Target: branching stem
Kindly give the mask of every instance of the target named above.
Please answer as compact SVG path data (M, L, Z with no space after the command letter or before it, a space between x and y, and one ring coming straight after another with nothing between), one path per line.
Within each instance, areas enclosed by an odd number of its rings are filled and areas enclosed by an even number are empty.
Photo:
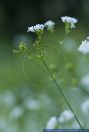
M79 125L82 130L83 128L78 118L70 104L63 92L61 88L54 77L47 64L45 61L43 56L42 55L42 50L40 48L40 53L41 59L43 63L47 69L54 83L58 89L64 99L64 100L74 115L75 118Z

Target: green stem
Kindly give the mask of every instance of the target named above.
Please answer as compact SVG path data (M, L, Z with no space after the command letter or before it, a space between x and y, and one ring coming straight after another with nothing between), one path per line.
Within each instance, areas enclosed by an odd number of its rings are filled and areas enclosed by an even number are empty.
M28 51L26 55L24 55L24 57L22 61L22 70L25 77L28 82L30 82L29 79L29 78L25 71L25 60L27 57L29 55L33 52L34 48L34 46L31 51L30 49L29 53ZM41 71L45 73L45 71L36 63L32 60L30 60L32 64L36 65Z
M53 75L50 70L44 59L42 55L41 51L40 49L40 53L41 59L43 63L47 69L53 81L61 94L65 101L68 106L74 115L75 118L79 125L82 130L83 128L79 120L78 119L78 118L75 113L69 102L65 96L61 88L54 77L53 76Z

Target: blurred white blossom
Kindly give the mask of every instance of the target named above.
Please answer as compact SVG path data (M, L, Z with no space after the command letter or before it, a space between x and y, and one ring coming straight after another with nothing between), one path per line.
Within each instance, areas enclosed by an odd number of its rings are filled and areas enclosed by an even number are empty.
M82 42L78 49L78 51L83 52L81 53L85 54L89 53L89 37L87 37L87 39L83 41Z
M54 129L56 127L57 123L57 119L54 115L53 117L51 117L47 123L46 128L49 129Z
M67 23L71 24L70 25L70 28L75 28L75 24L79 21L77 19L72 17L66 16L62 17L61 16L62 22Z
M72 123L72 128L75 129L79 129L80 127L78 123L78 121L77 123L76 121Z
M87 87L89 87L89 74L88 74L84 76L83 76L81 80L81 84L82 84Z
M89 115L89 99L88 99L84 101L81 106L82 111L86 114L88 113Z
M22 108L23 107L17 106L10 112L10 117L13 117L11 118L16 119L23 115L23 111L24 112Z
M58 120L59 120L60 123L62 123L72 119L74 117L73 113L69 110L64 110L61 114Z
M45 27L47 27L47 30L52 31L54 27L55 23L51 20L50 20L45 23L44 24Z
M0 97L2 102L4 106L9 107L13 107L15 105L16 101L16 99L13 93L9 91L6 91L2 93Z
M26 108L30 109L35 110L39 108L39 104L37 100L32 99L28 99L24 101L24 104Z
M45 30L44 29L44 25L42 24L38 24L35 26L28 27L28 32L37 32Z

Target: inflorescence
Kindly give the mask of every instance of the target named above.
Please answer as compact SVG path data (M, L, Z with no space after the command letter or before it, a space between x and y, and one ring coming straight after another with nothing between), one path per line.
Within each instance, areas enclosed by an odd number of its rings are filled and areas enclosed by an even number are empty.
M78 51L83 52L81 53L85 54L89 53L89 37L87 37L87 39L83 41L82 42L78 49Z
M31 32L36 33L37 36L38 34L38 37L36 41L34 42L33 46L40 51L41 48L40 49L40 44L43 33L45 29L52 32L54 31L55 22L54 22L51 20L48 21L43 24L37 24L34 26L28 27L28 28L27 32ZM72 108L68 102L66 98L64 98L66 102L70 109L71 110L65 110L61 115L57 121L56 117L54 117L50 118L49 122L47 124L47 128L52 128L52 129L56 127L57 126L57 122L63 123L63 122L73 119L75 117L76 120L81 128L82 128L82 127L79 121ZM66 34L70 33L72 29L76 27L75 25L78 21L77 19L72 17L66 16L62 17L61 18L62 21L65 25L65 32ZM84 54L85 54L89 53L89 37L87 37L87 39L83 41L82 42L78 49L77 50L83 53ZM23 53L27 52L27 48L25 44L23 43L22 42L19 46L19 49L18 50L14 50L13 49L14 53L21 54L23 51ZM42 59L43 56L41 55L41 51L40 53L40 57L42 60L44 64L48 70L51 75L53 80L58 88L59 89L61 89L59 85L58 85L51 72L49 67L48 67L44 61L43 57ZM89 99L87 104L87 102L86 102L82 105L82 109L85 105L87 109L88 107L89 109ZM71 68L71 65L66 66L69 68ZM64 94L63 95L62 93L63 97L65 97ZM85 110L84 108L83 110Z
M62 22L69 24L70 24L70 28L75 28L75 24L79 21L77 19L72 17L65 16L60 18L62 19Z

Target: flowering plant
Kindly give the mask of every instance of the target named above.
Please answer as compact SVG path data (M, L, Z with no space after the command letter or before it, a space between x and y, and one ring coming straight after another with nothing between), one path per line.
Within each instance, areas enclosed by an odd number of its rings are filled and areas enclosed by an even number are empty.
M51 83L53 82L69 108L70 109L64 110L61 114L59 118L58 118L54 116L50 118L47 124L46 128L52 129L54 128L58 128L59 124L64 124L68 121L74 120L75 118L75 121L73 121L72 126L74 128L79 128L83 129L84 128L78 116L72 107L72 106L70 103L70 102L63 91L62 86L62 85L66 84L68 84L64 82L65 77L65 72L62 68L66 68L67 72L71 73L71 76L74 68L71 62L66 64L65 63L66 58L61 49L63 49L63 47L65 44L65 40L57 42L57 47L56 49L56 45L50 45L42 44L42 40L46 31L54 32L54 28L55 24L53 21L49 20L43 24L38 24L35 26L28 27L28 31L26 32L32 32L36 34L37 38L30 48L25 45L27 44L22 43L19 45L19 49L17 50L13 50L14 52L15 53L21 56L22 54L24 58L23 61L23 70L26 78L29 80L29 78L26 72L25 71L25 61L27 58L27 61L32 61L41 71L42 69L42 79L44 79L43 73L47 74L47 78ZM66 17L61 17L62 22L65 24L65 36L71 32L74 27L75 29L75 24L79 21L75 18L64 16ZM76 52L81 52L84 54L88 54L89 52L89 37L84 41L83 41L81 45L76 50ZM88 111L89 107L89 101L85 101L82 105L81 107L83 111ZM87 77L83 79L82 83L86 84L86 85L88 84L89 76L87 76ZM77 80L76 78L72 78L72 83L75 87L77 84ZM61 61L63 61L61 68L62 69L60 71L59 67L60 60ZM59 61L55 63L55 60ZM56 57L58 58L55 58L55 55L57 55ZM61 54L61 59L59 59L60 57ZM64 79L60 79L60 78L64 78ZM62 67L64 66L65 64L65 67ZM57 48L59 47L60 49ZM36 73L37 75L37 70ZM34 68L33 66L32 68Z

